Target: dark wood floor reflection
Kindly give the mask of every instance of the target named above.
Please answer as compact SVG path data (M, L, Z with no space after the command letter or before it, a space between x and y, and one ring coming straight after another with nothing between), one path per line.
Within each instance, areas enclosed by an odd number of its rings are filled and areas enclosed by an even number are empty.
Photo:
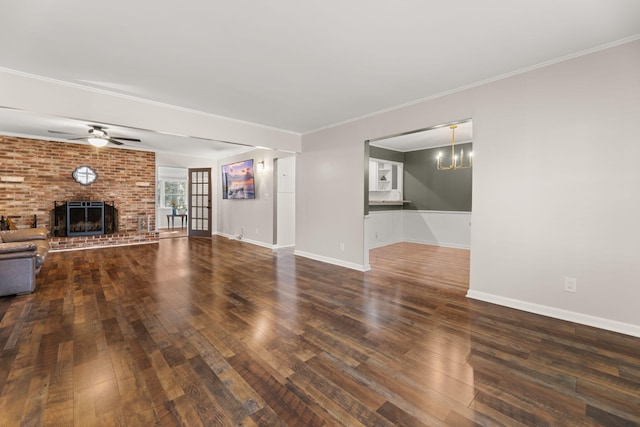
M212 426L217 425L271 426L370 425L382 426L571 425L637 425L640 421L640 340L466 299L469 262L468 251L407 244L394 245L371 252L372 272L362 273L294 256L291 251L274 252L236 240L162 239L159 244L51 254L38 278L38 289L33 295L0 298L0 425Z
M185 228L179 228L181 227L175 228L161 228L157 231L159 231L159 239L174 238L187 237L188 235L188 230Z

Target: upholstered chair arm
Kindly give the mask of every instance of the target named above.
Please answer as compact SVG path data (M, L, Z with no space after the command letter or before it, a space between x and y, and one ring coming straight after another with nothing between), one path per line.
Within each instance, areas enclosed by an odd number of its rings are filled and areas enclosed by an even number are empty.
M7 243L0 243L0 260L11 259L25 258L34 257L37 255L37 248L34 243L26 242L11 242Z
M0 231L0 239L5 242L22 242L36 240L46 240L48 235L47 229L43 228L28 228L30 229L8 230Z

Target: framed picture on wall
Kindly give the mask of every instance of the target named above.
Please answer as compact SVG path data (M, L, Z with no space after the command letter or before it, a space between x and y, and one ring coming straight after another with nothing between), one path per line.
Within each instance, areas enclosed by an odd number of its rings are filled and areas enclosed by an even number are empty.
M255 199L254 163L253 159L227 164L222 166L222 193L223 199Z

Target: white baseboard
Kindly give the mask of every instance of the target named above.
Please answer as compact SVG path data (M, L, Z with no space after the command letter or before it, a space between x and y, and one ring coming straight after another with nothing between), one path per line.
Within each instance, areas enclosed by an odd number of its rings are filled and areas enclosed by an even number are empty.
M390 241L377 241L373 242L369 249L374 249L386 246L395 244L400 243L403 241L401 240L394 240Z
M277 245L277 244L273 246L274 251L275 249L279 249L290 248L295 247L295 244L281 245Z
M428 245L445 247L457 249L465 249L470 250L470 245L464 245L444 242L432 241L425 240L409 239L405 239L404 242L423 244Z
M470 250L470 246L468 245L452 244L444 242L431 241L414 239L406 239L404 240L390 241L377 243L370 246L369 249L375 249L394 244L401 243L412 243L444 247L458 249L463 249Z
M518 300L477 291L469 290L466 296L469 298L487 302L545 316L615 332L624 334L640 338L640 326L584 314Z
M363 272L370 270L370 265L368 269L363 265L349 262L333 258L323 256L302 251L295 250L293 255L299 256L339 266Z
M231 240L234 240L247 243L266 248L274 250L275 246L274 245L263 242L253 240L244 238L240 239L237 236L219 232L219 233L216 234Z

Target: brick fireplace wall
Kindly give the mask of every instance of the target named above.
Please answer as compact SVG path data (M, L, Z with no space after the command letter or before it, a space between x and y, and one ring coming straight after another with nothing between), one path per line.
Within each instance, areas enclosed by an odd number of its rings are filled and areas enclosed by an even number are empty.
M50 213L56 201L114 201L118 212L118 233L138 232L138 218L142 215L150 215L150 230L155 230L155 153L135 150L104 147L99 149L88 145L39 140L0 135L0 215L11 218L17 228L29 228L37 215L38 226L51 230ZM98 173L97 181L88 186L79 185L72 177L73 170L80 165L88 165ZM23 182L13 182L22 178Z

